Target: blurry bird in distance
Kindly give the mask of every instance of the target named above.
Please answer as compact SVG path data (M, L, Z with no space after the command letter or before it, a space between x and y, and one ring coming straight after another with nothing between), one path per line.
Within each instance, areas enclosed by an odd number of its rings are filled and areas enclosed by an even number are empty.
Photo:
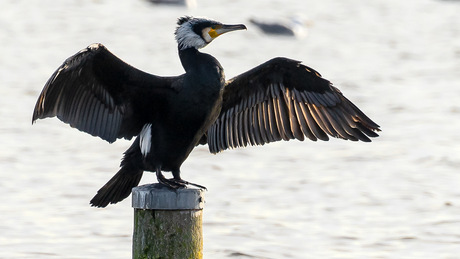
M147 1L157 5L161 5L180 6L185 6L189 8L193 8L196 7L197 3L196 0L147 0Z
M261 31L265 34L275 36L282 36L302 38L307 36L308 32L308 28L312 26L312 22L304 19L299 16L293 16L284 21L280 20L265 20L254 18L249 19L250 23L256 26Z

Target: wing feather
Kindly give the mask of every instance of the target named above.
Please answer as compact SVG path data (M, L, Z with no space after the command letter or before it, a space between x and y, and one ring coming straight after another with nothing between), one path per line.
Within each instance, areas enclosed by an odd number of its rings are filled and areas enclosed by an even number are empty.
M274 100L273 99L269 101L267 101L267 109L269 120L271 133L274 141L278 141L282 139L281 135L278 129L278 123L276 117L274 104Z
M244 146L245 148L248 144L252 145L256 145L255 144L256 133L254 131L253 127L250 126L253 125L252 120L252 109L243 109L241 117L243 126L242 129L242 134L243 138L242 138ZM242 107L246 107L247 103Z
M310 129L306 120L305 116L303 115L302 108L301 108L299 103L298 102L294 102L294 107L296 115L297 118L300 123L302 132L306 137L313 141L317 141L317 138Z
M265 101L261 103L261 114L262 112L261 120L262 118L261 123L263 123L263 126L265 130L264 133L265 131L268 140L267 143L275 141L273 134L272 134L270 122L268 108L268 101Z
M269 139L267 135L267 131L265 125L264 115L263 108L263 103L258 103L254 108L256 109L255 113L257 114L257 119L258 129L260 133L263 143L269 143Z
M225 128L226 123L225 122L227 118L226 117L227 112L226 114L225 112L220 120L219 131L217 140L218 142L218 149L216 150L222 150L227 149L226 143L227 139L225 134L226 132L226 126Z
M254 134L255 138L254 136L255 143L251 143L251 144L256 145L261 145L263 142L259 126L258 117L257 107L255 106L254 106L250 108L249 113L249 119L250 121L248 126L250 130L250 134Z
M319 124L318 125L315 119L314 120L313 114L311 114L308 107L307 108L308 103L300 102L300 106L302 111L302 113L307 122L310 129L314 134L316 138L317 138L324 141L330 140L329 139L327 135L321 128Z
M293 92L287 88L285 90L285 99L287 103L290 126L293 134L295 138L301 141L305 140L304 139L304 136L300 127L300 124L297 117L297 113L295 112L294 103L294 97L292 96Z

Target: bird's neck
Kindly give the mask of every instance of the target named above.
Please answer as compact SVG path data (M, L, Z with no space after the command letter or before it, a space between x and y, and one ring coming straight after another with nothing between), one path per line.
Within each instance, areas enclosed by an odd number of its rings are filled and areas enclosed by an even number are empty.
M199 72L202 68L216 67L222 69L220 63L212 56L206 53L202 53L195 48L187 48L185 49L179 49L179 56L183 67L187 73L194 72Z
M197 49L193 48L188 48L184 49L179 49L179 55L182 65L186 72L187 72L194 68L194 63L196 63L196 57L198 57L200 53Z

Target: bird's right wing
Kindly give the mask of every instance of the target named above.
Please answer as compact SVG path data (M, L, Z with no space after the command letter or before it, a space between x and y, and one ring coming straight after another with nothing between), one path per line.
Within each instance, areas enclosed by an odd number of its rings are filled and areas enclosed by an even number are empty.
M249 145L261 145L275 141L295 139L302 140L306 137L314 141L318 139L329 140L328 135L339 138L355 141L361 140L367 142L372 141L367 137L375 137L379 135L374 131L380 131L379 126L368 117L327 80L321 77L319 73L297 61L285 58L274 58L228 81L224 89L222 109L220 115L201 140L200 144L208 143L210 151L214 153L230 148L243 147Z
M92 44L66 60L54 73L45 85L37 101L33 114L32 122L43 118L56 116L62 121L80 130L103 139L109 142L113 142L118 138L131 138L139 133L146 122L154 116L155 112L166 100L174 95L173 82L179 77L161 77L149 74L130 66L108 51L106 47L101 44Z

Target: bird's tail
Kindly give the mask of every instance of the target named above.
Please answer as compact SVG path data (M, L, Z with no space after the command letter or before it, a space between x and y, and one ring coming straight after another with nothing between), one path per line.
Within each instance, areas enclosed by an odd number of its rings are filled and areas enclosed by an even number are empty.
M122 166L118 172L100 189L90 202L91 205L97 207L106 207L109 203L113 204L123 200L130 195L132 188L137 186L141 179L144 171L130 166Z

